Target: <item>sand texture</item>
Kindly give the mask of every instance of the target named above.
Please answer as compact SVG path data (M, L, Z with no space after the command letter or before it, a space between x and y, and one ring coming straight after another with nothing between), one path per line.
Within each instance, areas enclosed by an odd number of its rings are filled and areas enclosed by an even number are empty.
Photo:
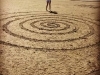
M52 0L52 12L48 12L45 7L46 5L46 1L44 0L0 0L0 75L100 75L100 23L100 1L94 1L88 0L90 1L82 0Z

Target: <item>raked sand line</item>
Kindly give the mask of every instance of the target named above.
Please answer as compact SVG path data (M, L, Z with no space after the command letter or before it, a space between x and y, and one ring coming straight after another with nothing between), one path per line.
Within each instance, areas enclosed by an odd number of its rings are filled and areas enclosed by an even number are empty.
M42 49L51 50L75 50L90 47L96 45L98 45L100 40L96 37L98 37L97 31L98 33L98 29L97 29L99 26L98 22L94 20L89 18L83 17L82 18L76 15L62 14L53 14L37 12L37 14L35 14L32 12L26 13L28 12L19 13L15 12L17 13L8 14L7 13L8 17L3 18L2 17L0 21L3 22L2 25L1 31L10 36L8 37L14 39L12 40L7 39L5 40L1 39L0 42L2 44L18 47L21 47L31 49L35 49L44 50ZM16 42L12 41L14 40L18 41ZM7 22L4 22L5 21Z

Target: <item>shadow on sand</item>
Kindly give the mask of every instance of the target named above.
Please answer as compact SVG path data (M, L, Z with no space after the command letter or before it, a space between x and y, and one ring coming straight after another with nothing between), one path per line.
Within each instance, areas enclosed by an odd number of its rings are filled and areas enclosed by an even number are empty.
M100 75L100 44L99 42L98 49L98 57L97 55L98 65L99 69L95 72L96 73L92 75ZM97 19L95 20L99 21L99 25L98 30L99 30L98 35L100 41L100 7L98 9L98 12L96 17ZM100 1L100 0L97 0L93 2L98 2L97 3L98 5L99 6L100 6ZM92 2L94 1L90 1Z
M100 44L99 42L98 51L98 55L97 59L98 59L99 70L97 71L96 75L100 75ZM98 31L99 35L99 40L100 38L100 8L99 6L98 10L97 19L98 22L99 20L99 29L98 27L99 33ZM100 6L100 1L100 0L99 0L98 5Z
M97 12L98 12L96 16L96 21L98 21L99 22L98 33L99 40L100 40L100 0L93 0L89 1L86 2L97 2L97 4L99 7ZM98 66L98 70L95 71L88 75L100 75L100 43L99 41L98 47L98 53L97 60Z
M59 14L55 11L49 11L49 13L55 14Z

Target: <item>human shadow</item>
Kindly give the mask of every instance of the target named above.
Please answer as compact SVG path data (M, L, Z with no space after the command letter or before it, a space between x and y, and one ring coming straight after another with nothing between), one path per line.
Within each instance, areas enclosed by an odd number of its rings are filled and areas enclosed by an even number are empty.
M58 14L58 12L54 11L49 11L49 13L56 14Z
M81 1L79 0L70 0L73 1Z

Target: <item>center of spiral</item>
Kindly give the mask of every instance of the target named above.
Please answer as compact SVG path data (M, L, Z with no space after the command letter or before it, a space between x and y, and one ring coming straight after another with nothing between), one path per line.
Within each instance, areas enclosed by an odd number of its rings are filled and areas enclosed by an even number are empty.
M55 28L60 27L60 25L54 22L49 22L48 24L47 22L47 27L50 28Z

